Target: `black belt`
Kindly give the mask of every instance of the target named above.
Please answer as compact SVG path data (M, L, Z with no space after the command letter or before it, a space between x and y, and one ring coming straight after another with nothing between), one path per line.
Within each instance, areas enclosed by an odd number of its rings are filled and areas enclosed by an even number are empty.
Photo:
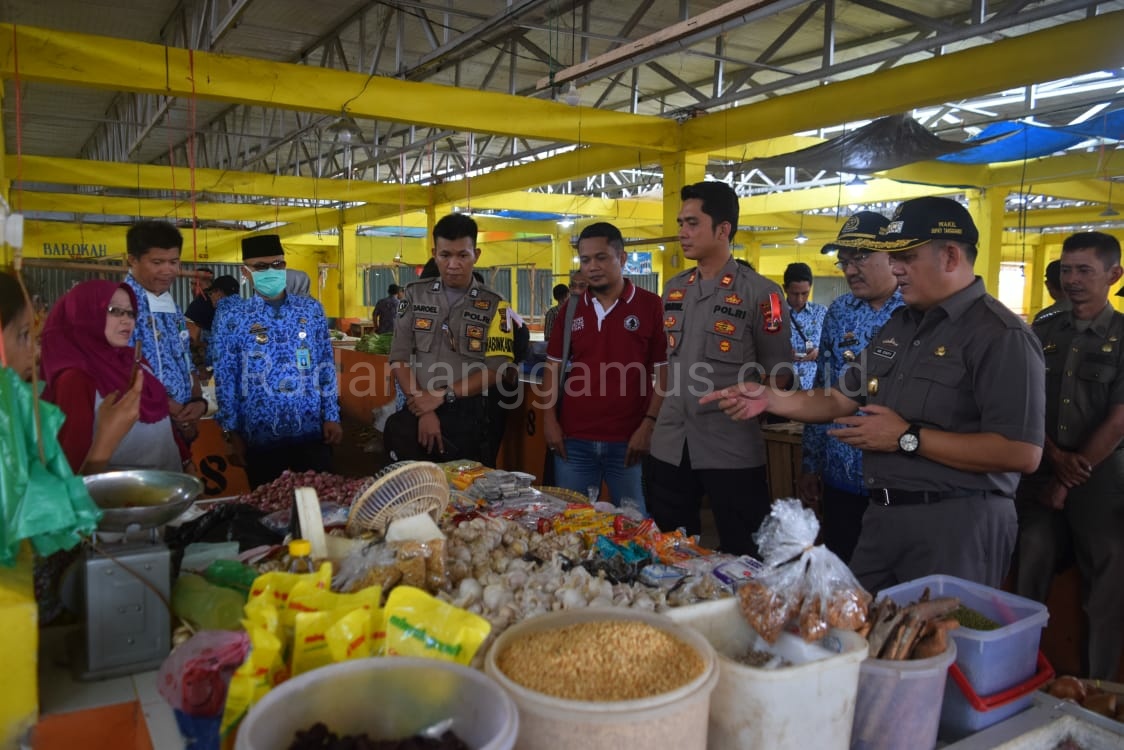
M921 505L938 503L945 499L971 497L977 495L989 495L988 491L981 490L933 491L917 491L899 490L887 488L871 488L870 493L870 501L874 504L884 506Z

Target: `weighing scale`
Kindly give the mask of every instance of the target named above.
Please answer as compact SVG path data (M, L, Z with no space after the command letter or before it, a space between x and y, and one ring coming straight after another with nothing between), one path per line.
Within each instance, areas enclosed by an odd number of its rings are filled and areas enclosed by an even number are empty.
M99 680L158 668L170 651L171 633L171 554L161 539L162 526L185 512L203 491L202 483L192 475L137 469L84 477L88 492L104 513L92 545L84 545L80 587L84 602L85 627L71 644L72 664L77 678L84 680Z

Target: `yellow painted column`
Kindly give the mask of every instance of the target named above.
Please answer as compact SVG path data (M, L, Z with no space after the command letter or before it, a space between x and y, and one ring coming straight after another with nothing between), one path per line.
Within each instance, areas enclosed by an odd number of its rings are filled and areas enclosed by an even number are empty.
M1046 244L1039 242L1033 247L1031 262L1024 267L1025 279L1024 298L1026 302L1027 317L1030 321L1038 311L1051 304L1052 300L1046 292L1044 282L1046 265L1049 263Z
M362 284L362 275L357 272L359 260L356 226L338 225L339 237L337 260L338 265L339 317L367 317L369 311L363 307Z
M1002 255L1002 248L1005 200L1009 191L1001 188L990 188L982 190L967 190L966 195L969 203L968 208L979 231L978 255L975 264L975 273L983 278L987 291L993 295L998 295L999 272Z
M0 121L0 192L13 210L13 197L11 193L11 183L5 171L6 155L4 147L4 134L3 123ZM0 267L10 267L14 262L14 251L0 236ZM0 86L0 109L3 104L3 90Z
M739 240L745 246L744 257L746 261L752 265L754 269L760 272L761 266L762 240L754 234L747 234Z
M684 151L661 158L661 164L663 175L663 228L665 236L676 236L678 232L677 217L681 206L680 191L683 186L704 180L707 158L706 154L689 154ZM683 269L686 263L678 242L667 243L659 263L654 261L653 265L660 274L660 284L661 288L669 278Z

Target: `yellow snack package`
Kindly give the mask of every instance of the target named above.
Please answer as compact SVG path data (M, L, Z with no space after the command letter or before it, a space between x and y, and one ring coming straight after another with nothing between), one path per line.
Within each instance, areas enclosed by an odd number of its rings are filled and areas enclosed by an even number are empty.
M317 612L303 612L296 615L292 660L292 672L293 676L333 663L370 656L370 611L361 607L349 609L339 609Z
M386 654L435 658L468 665L491 631L491 624L484 618L439 600L419 589L407 586L398 586L391 593L386 604Z
M254 579L249 596L250 601L263 596L268 597L273 605L282 613L286 609L289 596L295 586L303 581L307 581L324 590L329 590L331 585L332 571L332 566L330 562L323 562L316 573L304 574L296 574L284 572L272 572L263 574Z
M288 677L282 653L283 643L278 633L279 623L276 609L263 599L255 603L248 603L246 609L246 619L242 621L250 640L251 648L245 660L232 676L220 726L220 733L224 738L236 727L251 707L275 686Z
M287 613L294 623L301 614L335 611L348 612L359 608L369 612L369 626L365 636L371 656L380 654L385 642L384 611L381 605L382 591L379 586L371 586L349 594L336 593L319 587L310 581L302 581L293 588L289 595Z

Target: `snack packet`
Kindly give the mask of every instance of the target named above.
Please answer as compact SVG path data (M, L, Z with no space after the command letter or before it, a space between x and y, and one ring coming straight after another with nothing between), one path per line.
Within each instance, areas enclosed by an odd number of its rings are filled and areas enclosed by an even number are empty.
M468 665L491 631L491 624L484 618L441 601L421 590L410 586L397 586L389 596L386 607L386 655L418 656L445 660Z

